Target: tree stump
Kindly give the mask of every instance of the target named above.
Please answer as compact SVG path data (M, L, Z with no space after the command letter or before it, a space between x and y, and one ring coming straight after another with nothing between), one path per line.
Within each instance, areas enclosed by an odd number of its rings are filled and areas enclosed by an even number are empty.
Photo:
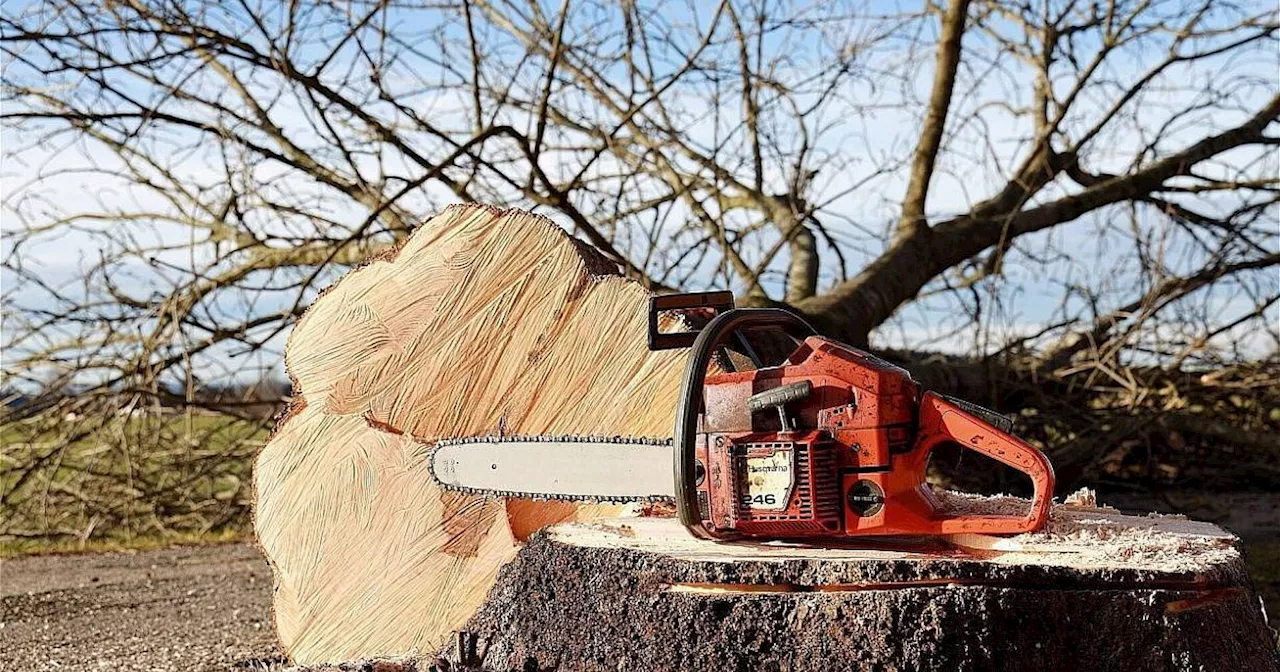
M1109 509L1058 506L1045 532L1008 539L971 537L910 543L883 540L822 549L783 543L712 543L693 539L671 518L643 518L557 525L534 537L499 575L495 589L444 655L454 662L487 670L1081 670L1277 670L1274 644L1233 536L1212 525L1173 517L1126 518Z

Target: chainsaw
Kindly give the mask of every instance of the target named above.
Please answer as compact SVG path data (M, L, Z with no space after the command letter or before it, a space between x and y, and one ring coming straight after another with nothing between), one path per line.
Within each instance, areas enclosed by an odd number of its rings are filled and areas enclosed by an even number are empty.
M559 436L491 436L438 441L431 457L431 474L443 488L490 496L603 502L674 501L677 517L694 536L711 540L754 539L833 539L871 535L1016 534L1040 529L1049 515L1054 485L1052 465L1038 449L1013 435L1011 419L979 406L923 389L907 371L869 353L818 335L803 318L782 309L737 309L729 291L654 296L649 305L648 340L650 350L689 348L671 441L637 437ZM930 453L944 444L956 444L1014 468L1030 478L1034 494L1025 515L969 515L944 509L925 480ZM709 319L701 328L665 334L659 330L659 315L680 312ZM762 360L766 345L787 356L774 365Z

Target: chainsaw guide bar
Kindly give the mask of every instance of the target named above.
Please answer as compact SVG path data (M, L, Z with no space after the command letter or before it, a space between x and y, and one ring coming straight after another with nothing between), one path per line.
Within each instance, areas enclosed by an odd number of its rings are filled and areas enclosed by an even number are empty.
M674 502L674 484L671 468L673 443L666 439L566 435L562 436L491 436L437 440L430 459L430 470L433 477L444 489L482 496L601 503Z

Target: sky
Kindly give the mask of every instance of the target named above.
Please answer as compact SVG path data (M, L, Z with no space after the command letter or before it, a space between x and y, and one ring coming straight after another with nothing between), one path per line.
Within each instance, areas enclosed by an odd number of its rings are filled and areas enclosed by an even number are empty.
M818 162L817 194L821 199L866 181L864 186L828 204L834 234L849 261L850 275L877 254L884 242L877 237L893 220L906 183L903 169L876 178L871 174L882 155L906 156L918 135L918 105L905 113L890 103L926 97L931 69L894 71L901 61L927 65L933 56L927 49L915 52L891 40L875 46L865 59L874 66L865 75L848 79L840 104L824 115L816 149L833 158ZM1056 318L1067 286L1088 285L1116 297L1126 297L1139 279L1126 259L1133 254L1123 226L1110 226L1130 215L1121 209L1109 209L1058 229L1020 239L1014 260L1072 251L1036 264L1012 263L1005 274L978 288L1003 308L995 323L1004 334L1032 331ZM1027 123L1001 108L1030 104L1027 85L1017 67L992 56L977 35L966 42L970 57L961 76L977 83L953 103L953 121L980 111L981 124L953 122L949 129L950 152L944 154L930 192L930 216L936 221L963 211L998 188L1005 176L990 166L1014 163L1026 144ZM110 166L115 159L100 146L81 142L32 143L30 127L0 129L2 207L0 253L11 258L19 211L31 222L93 206L147 211L168 206L152 192L122 186L119 180L96 172L77 172L31 183L31 176L87 166ZM1091 170L1121 172L1143 139L1140 129L1158 126L1170 107L1201 102L1188 90L1208 76L1222 78L1210 93L1229 93L1241 109L1209 108L1169 135L1172 146L1191 141L1210 128L1225 128L1275 91L1265 85L1279 67L1272 51L1183 73L1181 81L1167 82L1113 134L1098 138L1089 157ZM877 344L888 347L921 346L957 353L973 353L981 331L951 332L951 325L965 322L954 299L917 301L877 334ZM97 259L102 243L90 227L43 238L23 250L23 261L51 284L72 283ZM790 55L776 75L794 80L820 54L872 29L868 17L917 11L914 3L869 2L848 5L864 17L847 23L848 33L824 33L815 42L769 38L764 49ZM695 119L686 130L692 142L709 145L742 117L739 105L721 102L717 126L705 85L674 88L665 98ZM214 190L220 177L212 145L182 154L180 134L155 147L192 182ZM114 280L124 291L143 297L174 279L176 273L137 262L119 267ZM404 102L442 125L459 121L457 98L428 90L415 91L406 82ZM278 166L258 165L252 175L300 203L323 191L306 179L281 175ZM303 109L284 98L272 108L273 118L302 144L321 141L306 129ZM281 310L292 300L281 295L247 307L243 297L224 292L210 307L226 313ZM39 289L18 281L11 269L0 269L0 291L11 306L41 302ZM366 208L334 198L323 207L324 216L348 227L365 219ZM430 213L457 199L436 183L407 203L417 212ZM1118 82L1131 81L1150 54L1136 53L1109 66L1103 75ZM192 233L183 227L159 225L142 232L152 245L178 245ZM710 267L694 269L688 289L718 288L724 281ZM437 27L414 16L390 16L424 42ZM709 10L694 16L675 8L661 17L673 26L691 22L707 25ZM383 171L413 174L414 166L393 153L380 157ZM1167 228L1160 216L1144 210L1134 230L1158 233ZM241 368L233 348L220 348L209 360L231 370ZM1103 87L1095 100L1081 101L1081 124L1104 108ZM435 78L429 58L400 71L427 80ZM157 252L158 259L177 265L190 261L189 250ZM518 59L517 46L495 39L486 46ZM768 276L766 288L776 297L782 294L780 273ZM1225 291L1212 298L1228 309L1241 300ZM1278 162L1272 152L1259 170L1275 176ZM824 288L837 281L834 263L823 268ZM26 11L23 3L6 3L6 18ZM778 184L787 179L774 162L767 178ZM449 38L459 38L456 20L439 29ZM937 27L927 21L920 28L928 38ZM214 250L206 247L196 253L213 261ZM269 94L271 80L252 83ZM517 115L507 119L517 126L530 123ZM1274 347L1259 333L1257 348ZM567 218L547 210L550 217L568 226ZM673 241L661 240L662 251L670 252ZM1227 207L1225 200L1210 201L1208 207ZM1231 164L1258 158L1240 155ZM786 260L783 254L773 266L779 270ZM272 340L277 350L284 333Z

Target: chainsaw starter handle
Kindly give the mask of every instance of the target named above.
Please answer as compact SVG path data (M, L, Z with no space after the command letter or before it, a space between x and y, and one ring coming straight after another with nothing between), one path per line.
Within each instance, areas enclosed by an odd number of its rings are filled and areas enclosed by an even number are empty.
M730 335L741 329L776 327L801 340L817 333L811 325L799 316L785 310L773 308L756 309L733 309L720 313L700 330L692 345L682 382L673 436L675 495L677 514L681 523L696 537L712 540L729 540L733 535L713 533L703 525L697 490L696 448L698 419L703 403L703 394L706 372L717 347Z
M926 465L929 452L945 443L955 443L994 459L1027 475L1033 483L1034 493L1029 511L1025 516L993 515L935 514L942 534L976 533L981 534L1015 534L1037 530L1046 522L1051 507L1055 481L1052 465L1041 451L1019 438L998 428L943 396L933 392L926 392L921 399L919 409L919 433L913 453L917 464Z

